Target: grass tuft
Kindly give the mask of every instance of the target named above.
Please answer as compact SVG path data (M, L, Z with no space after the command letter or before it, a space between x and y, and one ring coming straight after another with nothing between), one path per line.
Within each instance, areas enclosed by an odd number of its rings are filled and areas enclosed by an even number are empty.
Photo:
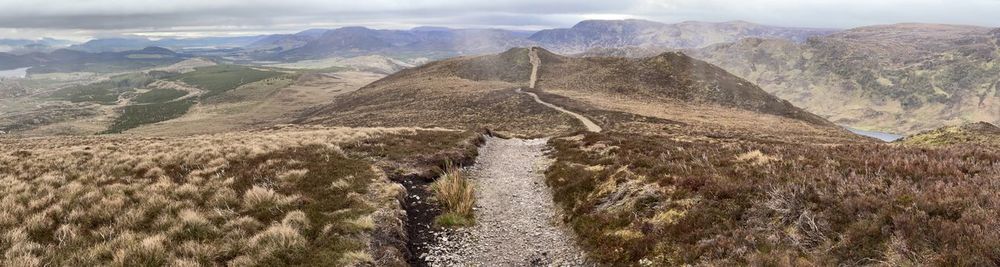
M431 189L437 201L443 206L445 213L434 220L440 225L446 227L459 226L465 226L474 224L473 209L475 202L475 193L473 187L457 167L449 166L441 177L431 185Z

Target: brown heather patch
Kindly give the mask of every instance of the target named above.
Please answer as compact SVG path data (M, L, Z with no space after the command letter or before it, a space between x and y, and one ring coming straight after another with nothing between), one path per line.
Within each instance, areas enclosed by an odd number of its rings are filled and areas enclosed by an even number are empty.
M612 265L652 264L669 266L687 264L730 265L992 265L1000 260L1000 219L1000 182L1000 151L965 146L934 149L846 141L833 145L787 142L795 139L781 136L766 138L750 133L723 131L726 136L685 133L668 127L652 132L645 128L619 128L604 134L584 133L582 137L552 139L554 163L546 174L548 183L554 190L556 201L566 210L566 218L594 259Z
M434 161L416 153L434 154L432 149L463 151L474 133L400 128L282 128L271 130L172 138L148 138L117 136L40 138L0 138L0 233L0 248L4 253L4 266L53 265L57 266L134 265L223 265L246 266L307 265L335 266L356 264L403 265L404 241L398 200L404 193L400 186L391 182L377 165L432 169L419 162ZM430 148L415 148L400 144L436 143ZM361 143L382 149L375 152L356 145ZM391 140L394 144L379 143L371 140Z

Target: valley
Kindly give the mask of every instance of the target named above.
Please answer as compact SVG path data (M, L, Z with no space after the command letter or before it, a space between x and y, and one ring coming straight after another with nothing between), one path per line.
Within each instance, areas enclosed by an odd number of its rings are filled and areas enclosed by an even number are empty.
M580 21L571 27L534 30L428 27L381 29L352 26L263 35L175 38L100 38L74 43L55 39L2 41L14 47L1 54L0 89L0 266L913 266L991 266L1000 261L1000 182L1000 69L1000 30L991 27L906 23L836 29L775 26L740 21L663 23L637 19Z

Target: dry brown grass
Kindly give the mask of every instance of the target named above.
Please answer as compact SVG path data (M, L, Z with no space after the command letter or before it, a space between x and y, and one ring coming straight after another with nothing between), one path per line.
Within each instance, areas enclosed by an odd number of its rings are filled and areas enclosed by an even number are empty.
M436 222L440 225L448 227L469 225L473 223L473 208L475 204L475 191L473 186L457 167L449 166L441 176L430 186L436 200L441 203L444 209L444 213L437 218Z
M185 266L226 265L243 266L364 264L373 260L379 264L401 264L400 235L391 235L391 227L401 227L399 199L403 193L399 185L390 182L376 163L389 159L358 147L359 142L378 145L401 161L427 156L414 154L425 150L409 148L406 144L435 140L441 144L430 149L463 147L468 135L460 132L398 128L285 128L269 130L176 138L146 138L119 136L41 138L0 138L0 250L4 252L3 266L87 266L106 265L137 266L178 265ZM398 142L388 146L376 140L392 140Z
M991 265L1000 260L999 246L1000 208L1000 182L999 151L981 147L959 146L931 149L826 138L800 138L808 133L765 135L766 130L740 131L730 129L698 130L699 126L673 127L651 123L621 123L606 133L590 133L551 141L557 161L547 172L547 181L590 255L608 265L652 264L660 266L693 265L946 265Z

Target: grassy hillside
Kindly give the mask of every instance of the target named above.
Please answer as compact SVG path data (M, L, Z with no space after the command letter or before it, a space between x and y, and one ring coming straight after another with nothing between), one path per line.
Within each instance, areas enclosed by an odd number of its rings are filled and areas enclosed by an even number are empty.
M943 146L963 145L966 146L982 146L1000 148L1000 128L992 124L984 122L977 122L954 126L943 127L938 129L923 132L898 140L899 143L910 145L938 147Z
M0 266L50 265L55 266L161 266L168 265L287 266L404 265L405 242L398 199L404 194L402 187L389 181L382 168L391 172L397 168L427 171L450 156L467 152L472 133L435 130L391 129L291 129L173 138L150 138L115 136L65 138L0 138L0 182L8 186L0 187L0 231L4 240L0 245L5 256ZM379 147L377 154L369 145Z

